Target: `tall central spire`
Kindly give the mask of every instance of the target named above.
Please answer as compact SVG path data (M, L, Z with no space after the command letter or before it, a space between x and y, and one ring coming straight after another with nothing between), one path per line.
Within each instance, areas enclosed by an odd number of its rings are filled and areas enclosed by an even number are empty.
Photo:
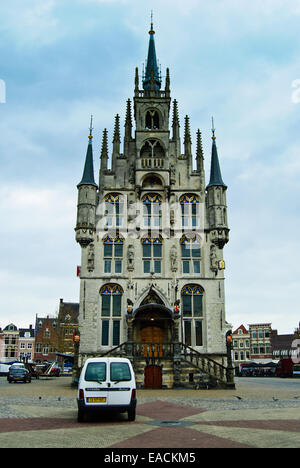
M159 90L161 87L161 82L159 70L157 62L154 37L155 33L153 26L153 13L151 13L151 25L149 33L150 37L149 42L148 54L146 68L145 76L143 82L143 88L148 91L151 87L151 85L154 85L154 89Z

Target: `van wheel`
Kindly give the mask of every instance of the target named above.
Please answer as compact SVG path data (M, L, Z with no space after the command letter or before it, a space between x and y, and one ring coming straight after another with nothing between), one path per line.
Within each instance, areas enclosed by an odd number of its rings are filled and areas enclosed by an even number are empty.
M131 421L135 421L136 417L136 410L135 408L133 409L128 410L128 420Z
M80 424L81 423L85 421L85 412L82 410L78 410L77 420Z

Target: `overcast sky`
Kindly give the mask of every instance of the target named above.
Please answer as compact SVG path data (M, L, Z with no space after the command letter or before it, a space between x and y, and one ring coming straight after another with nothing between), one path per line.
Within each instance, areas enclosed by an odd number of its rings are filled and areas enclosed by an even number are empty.
M226 265L226 302L227 320L236 328L241 324L269 322L281 333L291 333L300 321L299 302L300 254L299 250L300 136L300 2L296 0L148 0L11 0L0 5L0 154L1 160L0 181L1 247L0 282L0 328L12 322L20 328L35 324L35 316L53 315L58 311L59 298L73 302L79 300L79 281L76 275L76 265L80 264L80 247L75 243L74 228L76 219L77 185L81 178L86 150L90 114L94 115L94 168L98 172L102 130L107 126L111 142L115 114L119 112L123 126L127 99L133 96L135 66L141 70L147 54L150 12L153 8L156 48L163 75L170 68L172 98L178 99L181 130L184 125L184 115L189 114L195 152L195 137L198 127L202 131L207 179L209 175L211 144L211 115L215 118L217 142L224 183L228 184L228 214L230 229L230 242L224 249Z

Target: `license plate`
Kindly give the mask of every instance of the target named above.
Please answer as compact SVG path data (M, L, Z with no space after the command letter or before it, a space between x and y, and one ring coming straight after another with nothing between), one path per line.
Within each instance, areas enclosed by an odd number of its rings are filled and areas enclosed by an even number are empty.
M105 403L106 401L106 397L88 397L87 399L87 403Z

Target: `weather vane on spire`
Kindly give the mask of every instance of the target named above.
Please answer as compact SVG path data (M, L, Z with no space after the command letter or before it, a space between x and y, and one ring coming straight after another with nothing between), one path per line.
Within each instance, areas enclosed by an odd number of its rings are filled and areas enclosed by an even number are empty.
M93 128L92 124L93 126L93 115L91 115L90 129L89 129L90 131L89 138L90 140L93 138L92 134Z
M153 10L151 10L151 28L149 32L149 34L155 34L155 32L153 28Z
M215 140L216 139L215 134L215 132L214 119L212 116L212 132L213 136L212 139Z

